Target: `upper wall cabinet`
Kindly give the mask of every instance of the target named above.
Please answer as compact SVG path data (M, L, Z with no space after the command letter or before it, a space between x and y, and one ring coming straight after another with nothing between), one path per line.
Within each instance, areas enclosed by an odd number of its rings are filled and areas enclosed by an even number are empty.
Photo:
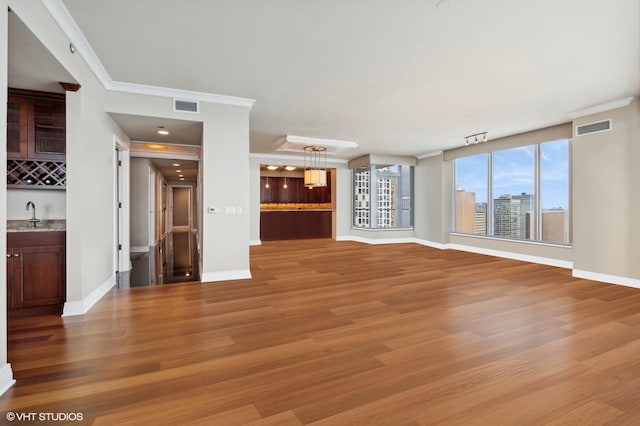
M66 117L65 94L39 92L16 89L9 89L7 109L7 188L65 189L66 183Z
M61 94L28 91L15 89L9 89L9 94L7 108L7 158L12 159L56 160L64 162L66 153L66 131L65 96Z
M261 177L261 203L331 203L331 186L308 188L304 186L304 181L302 178L266 177ZM328 180L330 183L330 172L328 172Z

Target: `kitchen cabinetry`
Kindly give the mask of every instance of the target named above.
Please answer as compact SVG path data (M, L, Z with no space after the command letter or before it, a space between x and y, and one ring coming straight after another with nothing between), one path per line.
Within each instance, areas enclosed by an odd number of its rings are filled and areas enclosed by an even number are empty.
M298 211L262 211L260 217L260 237L262 241L297 239L326 238L332 238L332 211L300 210Z
M331 189L329 185L325 187L315 187L311 189L304 186L304 182L303 178L294 178L286 177L287 188L284 188L285 181L285 177L261 177L261 203L331 203ZM328 172L328 182L330 182L330 177ZM268 181L269 188L265 187Z
M31 188L48 189L64 188L66 184L66 117L65 96L61 94L30 91L10 88L7 106L7 188Z
M7 158L15 159L65 160L66 148L66 124L65 101L64 95L53 93L38 92L10 89L7 106Z
M61 314L66 295L65 262L65 232L57 231L53 232L8 232L7 237L7 307L9 316L19 316L38 313L52 313Z

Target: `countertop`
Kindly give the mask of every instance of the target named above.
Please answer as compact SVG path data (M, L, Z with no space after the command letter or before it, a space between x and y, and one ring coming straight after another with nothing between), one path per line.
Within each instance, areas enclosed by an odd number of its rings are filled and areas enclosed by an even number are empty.
M36 224L35 229L33 226L28 220L7 220L7 232L43 232L62 231L66 231L66 220L42 220Z

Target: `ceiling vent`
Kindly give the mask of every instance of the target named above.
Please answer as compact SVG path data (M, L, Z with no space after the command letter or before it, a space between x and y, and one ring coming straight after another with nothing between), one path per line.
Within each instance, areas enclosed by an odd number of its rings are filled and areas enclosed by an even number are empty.
M199 113L199 103L196 101L184 100L174 99L174 111L177 112Z
M576 127L576 136L580 136L595 133L602 132L611 130L612 126L612 122L611 119L601 121L577 126Z

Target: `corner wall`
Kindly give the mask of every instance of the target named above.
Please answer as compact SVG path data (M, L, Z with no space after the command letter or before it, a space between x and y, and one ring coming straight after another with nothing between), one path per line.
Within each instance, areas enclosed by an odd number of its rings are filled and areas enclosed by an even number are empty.
M203 211L202 228L202 259L201 282L250 278L249 249L250 238L249 187L250 183L249 162L249 108L201 103L201 113L204 119L201 164L203 174L202 183L202 207ZM208 213L208 207L216 207L220 213Z
M6 109L7 99L8 41L8 5L6 0L0 0L0 124L0 175L6 176L6 155L7 113ZM11 367L7 362L7 281L6 262L0 262L0 395L15 383ZM6 209L0 207L0 253L4 259L6 255ZM6 184L1 184L0 189L0 198L6 207L7 195Z
M145 158L130 158L130 245L133 252L149 251L149 242L154 237L149 235L149 208L150 202L149 198L150 192L150 169L151 165L149 159Z
M638 100L634 100L629 106L582 117L574 121L574 126L612 118L612 130L574 137L572 149L572 179L574 274L581 277L608 280L631 285L640 285L640 215L640 173L638 165L640 161L640 109Z

